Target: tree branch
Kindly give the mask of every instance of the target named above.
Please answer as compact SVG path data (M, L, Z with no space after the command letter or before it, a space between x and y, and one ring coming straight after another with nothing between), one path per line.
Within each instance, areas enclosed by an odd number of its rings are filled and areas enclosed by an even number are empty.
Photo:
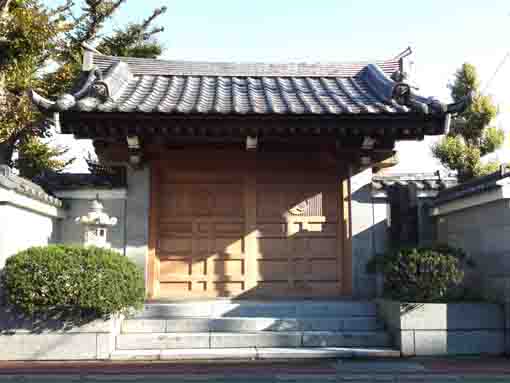
M0 0L0 18L6 15L8 11L11 0Z

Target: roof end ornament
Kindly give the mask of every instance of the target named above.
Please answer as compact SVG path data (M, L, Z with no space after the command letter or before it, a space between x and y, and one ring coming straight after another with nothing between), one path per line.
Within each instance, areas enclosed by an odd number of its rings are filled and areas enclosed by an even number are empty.
M93 62L94 54L101 54L100 52L90 45L86 43L82 43L83 54L82 71L92 71L95 67Z
M456 102L452 103L447 106L447 112L451 114L457 114L461 113L467 109L473 102L475 98L476 95L475 91L471 90L468 94Z
M73 92L60 95L56 101L51 100L40 95L32 89L29 93L29 96L35 105L44 111L49 112L60 112L69 110L73 108L78 104L85 110L92 109L99 104L111 99L115 100L120 94L131 78L131 74L128 64L119 60L117 63L113 64L104 77L100 70L96 68L89 71L83 77L84 79L78 89Z

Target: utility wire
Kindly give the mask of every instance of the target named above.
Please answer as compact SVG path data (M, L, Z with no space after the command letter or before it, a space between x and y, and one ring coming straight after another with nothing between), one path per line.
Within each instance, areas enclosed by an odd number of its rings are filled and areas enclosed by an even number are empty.
M497 75L508 59L509 57L510 59L510 49L505 55L497 67L495 71L483 89L483 92L481 93L485 93L488 89ZM506 15L510 17L510 12Z
M505 55L497 67L490 79L485 86L482 93L486 93L487 90L490 86L495 78L506 62L510 57L510 49Z

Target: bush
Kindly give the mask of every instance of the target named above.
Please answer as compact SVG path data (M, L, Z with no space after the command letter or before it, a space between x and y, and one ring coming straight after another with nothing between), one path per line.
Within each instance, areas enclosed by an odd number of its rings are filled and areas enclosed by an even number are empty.
M460 286L464 278L464 266L472 266L462 250L443 245L441 246L416 248L400 249L372 258L368 265L368 272L382 272L384 279L384 296L396 300L416 302L436 302L459 298Z
M144 277L140 269L127 258L113 251L99 248L62 245L51 245L46 247L32 247L7 259L3 279L7 302L27 314L35 314L57 309L71 311L86 316L102 316L124 311L131 307L140 307L144 300Z

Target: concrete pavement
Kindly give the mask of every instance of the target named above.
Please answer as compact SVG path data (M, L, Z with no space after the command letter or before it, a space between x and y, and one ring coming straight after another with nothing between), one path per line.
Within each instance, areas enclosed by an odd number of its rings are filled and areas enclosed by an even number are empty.
M341 360L269 363L265 362L221 363L208 363L130 362L126 363L108 362L4 362L0 363L0 382L99 382L130 382L142 380L147 383L166 382L245 382L249 383L290 382L314 383L319 382L468 382L476 383L510 382L510 364L507 358L449 358L445 359L429 358L427 359L408 359L377 361L367 360L363 361Z

